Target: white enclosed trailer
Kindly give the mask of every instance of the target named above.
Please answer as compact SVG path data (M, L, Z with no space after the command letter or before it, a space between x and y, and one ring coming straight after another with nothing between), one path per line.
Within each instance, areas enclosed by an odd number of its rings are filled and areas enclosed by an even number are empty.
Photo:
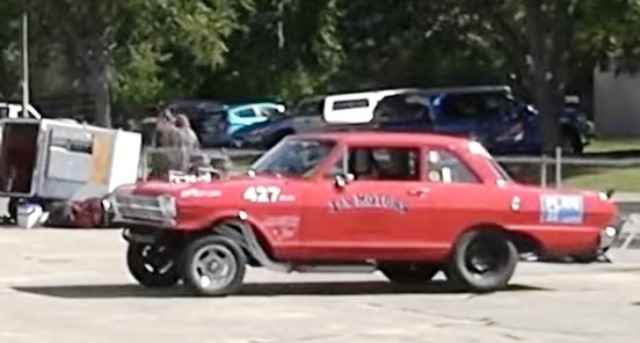
M121 185L137 182L141 145L141 137L139 133L117 130L53 119L5 119L0 122L2 129L2 142L0 146L0 197L8 197L12 199L32 199L45 207L55 202L79 201L94 197L102 197Z

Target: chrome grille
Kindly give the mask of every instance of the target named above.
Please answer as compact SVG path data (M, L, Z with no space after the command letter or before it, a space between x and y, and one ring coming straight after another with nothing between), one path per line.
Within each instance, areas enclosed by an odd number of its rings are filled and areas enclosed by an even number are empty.
M128 195L117 195L115 198L115 208L120 217L125 220L163 222L171 219L163 212L162 203L158 197L150 196Z

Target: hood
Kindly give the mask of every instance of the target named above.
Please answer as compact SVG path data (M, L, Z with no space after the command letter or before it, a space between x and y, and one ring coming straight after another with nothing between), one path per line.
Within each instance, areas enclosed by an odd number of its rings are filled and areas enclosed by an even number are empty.
M241 175L222 180L215 180L208 182L182 183L172 183L164 181L147 181L134 184L121 186L116 189L115 193L123 193L137 195L147 195L151 196L170 195L179 198L198 198L203 197L210 198L224 195L224 191L237 188L242 188L246 185L264 183L274 184L287 182L288 178L263 175L253 177L246 175Z

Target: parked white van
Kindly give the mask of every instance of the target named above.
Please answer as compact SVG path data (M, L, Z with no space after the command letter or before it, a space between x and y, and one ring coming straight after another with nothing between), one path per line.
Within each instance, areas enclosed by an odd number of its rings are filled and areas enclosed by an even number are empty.
M413 89L387 89L385 90L378 90L366 92L352 93L347 93L331 95L326 96L324 101L323 114L324 119L327 123L334 124L360 124L372 122L374 115L374 111L379 101L386 97L410 91Z

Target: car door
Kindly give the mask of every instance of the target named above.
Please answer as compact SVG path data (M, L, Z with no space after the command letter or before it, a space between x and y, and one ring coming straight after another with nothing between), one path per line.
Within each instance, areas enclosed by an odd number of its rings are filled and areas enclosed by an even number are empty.
M504 118L502 111L501 104L498 100L502 95L498 93L483 93L469 92L471 93L447 94L433 98L432 103L437 110L436 125L435 130L440 133L443 133L468 136L474 136L482 141L487 137L491 137L496 129L500 131L502 124L501 120Z
M429 211L435 229L429 232L429 238L434 245L443 247L450 246L463 231L477 225L485 223L500 224L510 215L510 207L517 205L517 198L505 188L501 187L495 183L485 183L481 174L466 160L461 152L442 146L426 147L424 151L425 157L426 183L430 191L431 202Z
M425 240L423 234L429 225L429 216L423 216L430 200L420 176L418 156L420 151L418 147L389 147L375 146L348 146L348 157L345 162L343 155L337 160L333 168L325 176L309 193L307 200L310 204L305 213L303 239L312 257L317 258L338 260L412 258L424 251ZM354 174L354 180L341 185L336 185L333 175Z

